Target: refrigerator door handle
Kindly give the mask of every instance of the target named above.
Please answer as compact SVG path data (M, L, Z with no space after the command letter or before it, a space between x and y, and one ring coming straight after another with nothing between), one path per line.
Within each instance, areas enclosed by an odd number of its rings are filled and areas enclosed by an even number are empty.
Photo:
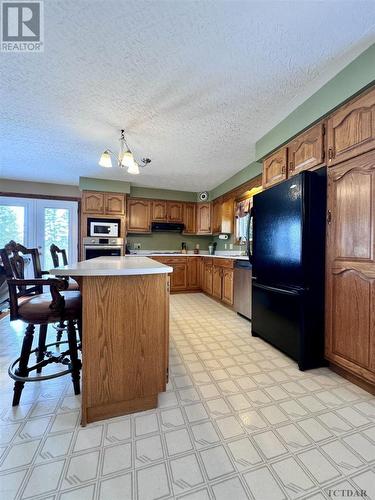
M253 286L267 291L281 293L287 295L300 295L300 292L297 290L289 290L283 289L276 287L265 285L260 284L256 282L253 282Z
M253 216L253 207L251 207L250 211L250 215L248 220L247 231L247 236L246 240L247 248L247 252L249 259L250 263L253 263L253 259L252 246L250 243L250 236L254 237L252 236L254 235L250 235L250 229L252 224Z

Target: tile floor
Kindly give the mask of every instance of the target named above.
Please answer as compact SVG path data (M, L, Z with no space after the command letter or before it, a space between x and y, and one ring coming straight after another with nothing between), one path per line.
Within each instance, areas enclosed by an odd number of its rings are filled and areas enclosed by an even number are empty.
M80 399L72 394L69 377L26 385L21 406L11 409L12 384L6 372L9 360L17 354L23 329L22 324L14 323L10 329L8 319L0 321L1 363L0 443L0 498L4 500L18 499L81 500L102 499L107 500L177 498L188 500L240 500L244 499L267 500L290 498L319 499L330 498L330 490L336 490L335 498L343 498L338 490L367 491L367 498L375 499L375 398L325 368L299 373L296 364L261 340L250 336L250 323L201 293L171 296L171 338L170 365L171 379L166 393L160 395L158 410L100 422L83 428L79 427Z

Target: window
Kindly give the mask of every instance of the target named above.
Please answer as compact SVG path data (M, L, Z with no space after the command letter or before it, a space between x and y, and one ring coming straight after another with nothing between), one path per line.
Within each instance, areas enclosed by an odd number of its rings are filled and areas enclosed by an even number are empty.
M239 244L246 244L248 238L249 232L250 215L250 211L252 204L252 199L246 199L241 201L237 202L236 209L236 218L235 231L236 239Z

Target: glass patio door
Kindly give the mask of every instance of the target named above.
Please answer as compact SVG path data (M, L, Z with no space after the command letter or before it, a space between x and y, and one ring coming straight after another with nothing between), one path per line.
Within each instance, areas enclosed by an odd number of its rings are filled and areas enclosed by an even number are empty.
M53 267L49 249L50 245L54 243L58 246L66 249L69 262L77 262L78 228L78 203L69 201L5 197L0 197L0 249L12 239L29 248L39 248L42 269L47 270Z

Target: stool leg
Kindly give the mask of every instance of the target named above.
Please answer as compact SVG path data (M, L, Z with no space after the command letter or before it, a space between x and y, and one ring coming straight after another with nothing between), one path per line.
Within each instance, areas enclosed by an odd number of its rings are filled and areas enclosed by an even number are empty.
M28 374L27 370L30 353L32 346L35 328L33 324L28 324L25 333L22 345L21 352L20 360L18 369L16 370L16 374L25 378ZM14 387L14 394L13 399L12 406L18 406L23 388L25 383L26 382L16 381Z
M37 360L36 358L37 363L41 361L43 362L46 343L47 330L48 326L49 325L45 324L39 326L39 339L38 343ZM42 368L41 367L37 369L37 373L41 373L42 372Z
M68 320L68 340L70 357L72 370L72 378L75 396L76 395L80 394L80 371L81 363L78 357L76 331L73 320Z
M60 342L62 337L63 331L64 330L66 326L64 322L65 321L60 321L58 325L58 327L61 329L57 332L56 337L56 341L59 342Z

